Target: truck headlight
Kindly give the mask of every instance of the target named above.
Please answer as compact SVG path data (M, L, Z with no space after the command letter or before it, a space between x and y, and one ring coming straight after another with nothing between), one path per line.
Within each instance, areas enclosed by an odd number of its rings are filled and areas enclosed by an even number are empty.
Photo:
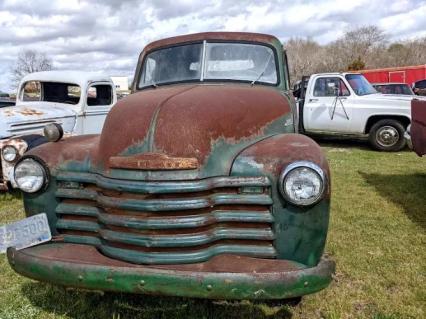
M308 206L316 203L322 199L326 185L325 176L321 168L317 165L311 162L305 161L298 161L287 166L281 174L279 188L282 195L287 201L293 204L301 206Z
M16 160L18 156L18 151L14 146L8 145L2 149L2 155L4 160L8 162L12 162Z
M24 192L30 193L34 193L38 191L46 184L47 180L47 174L46 170L43 165L36 160L32 158L25 158L16 164L14 174L15 181L18 187Z

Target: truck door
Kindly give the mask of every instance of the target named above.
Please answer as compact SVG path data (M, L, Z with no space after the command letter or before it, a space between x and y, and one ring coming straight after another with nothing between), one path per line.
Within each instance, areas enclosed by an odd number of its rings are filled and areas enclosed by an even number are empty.
M106 117L113 104L116 102L114 96L114 90L111 84L107 82L103 83L102 82L98 82L90 85L87 90L86 95L86 101L82 115L80 119L81 123L82 132L79 134L96 134L101 132Z
M316 82L311 84L306 95L303 113L304 125L306 131L319 132L347 132L349 128L351 112L347 100L350 95L350 91L341 78L336 76L322 76L311 79Z

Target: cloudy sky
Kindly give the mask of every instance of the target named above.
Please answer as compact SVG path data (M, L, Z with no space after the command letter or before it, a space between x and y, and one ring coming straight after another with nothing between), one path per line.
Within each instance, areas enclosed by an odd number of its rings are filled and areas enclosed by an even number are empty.
M0 0L0 90L10 91L10 71L20 50L33 49L44 52L53 60L55 69L65 70L70 69L79 70L102 71L110 75L124 75L132 77L139 52L150 41L175 35L205 31L249 31L273 34L283 41L291 37L310 37L321 43L326 43L334 40L350 28L366 25L376 24L386 32L391 40L396 40L426 36L426 1L420 0L291 0L239 0L193 1L187 0L53 0Z

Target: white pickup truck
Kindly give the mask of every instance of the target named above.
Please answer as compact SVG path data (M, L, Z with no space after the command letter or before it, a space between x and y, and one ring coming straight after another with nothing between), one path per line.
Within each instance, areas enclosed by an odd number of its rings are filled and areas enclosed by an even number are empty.
M413 97L398 95L386 95L377 92L363 75L354 73L322 73L303 78L294 87L294 95L298 101L299 121L299 130L308 135L323 135L356 138L367 138L374 149L385 151L397 151L402 149L405 145L404 133L411 120L410 108Z
M75 135L100 133L102 129L106 116L117 100L115 87L110 77L93 73L73 71L47 71L28 74L22 79L17 92L16 105L0 108L0 190L6 190L15 184L12 176L14 165L24 152L47 141L41 134L45 125L53 123L61 124L66 135Z

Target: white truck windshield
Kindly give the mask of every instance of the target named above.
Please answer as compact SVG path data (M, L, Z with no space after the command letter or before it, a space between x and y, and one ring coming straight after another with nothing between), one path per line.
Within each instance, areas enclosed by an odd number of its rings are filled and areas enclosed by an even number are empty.
M356 94L360 96L378 93L371 84L367 81L363 75L359 74L349 74L345 75L346 79L349 83L355 93Z
M175 46L154 51L148 54L145 58L139 83L139 88L169 83L192 81L238 81L276 85L278 81L277 69L274 52L271 48L263 45L255 44L220 42L222 43L205 42L199 43Z

